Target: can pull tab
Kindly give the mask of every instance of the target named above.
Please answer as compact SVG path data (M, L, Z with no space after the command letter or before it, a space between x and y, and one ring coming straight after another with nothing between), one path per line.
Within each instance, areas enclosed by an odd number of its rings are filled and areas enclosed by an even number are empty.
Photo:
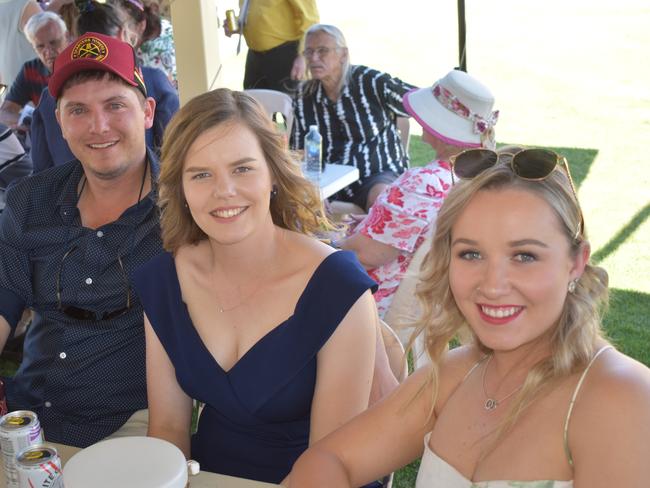
M200 463L194 460L188 460L187 463L187 467L189 476L193 476L197 475L200 471Z

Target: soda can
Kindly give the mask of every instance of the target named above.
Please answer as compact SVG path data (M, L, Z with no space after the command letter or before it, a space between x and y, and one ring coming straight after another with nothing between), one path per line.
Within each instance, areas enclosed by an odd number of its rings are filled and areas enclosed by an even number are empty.
M39 444L43 442L43 433L37 415L33 412L25 410L11 412L0 418L0 447L5 469L5 475L7 482L7 488L20 488L16 466L16 456L26 448L34 444Z
M20 452L16 459L16 465L20 488L63 488L62 473L62 463L57 451L53 446L44 443L30 446Z
M225 22L228 29L231 33L237 33L239 30L239 22L234 10L230 9L225 12L226 17Z

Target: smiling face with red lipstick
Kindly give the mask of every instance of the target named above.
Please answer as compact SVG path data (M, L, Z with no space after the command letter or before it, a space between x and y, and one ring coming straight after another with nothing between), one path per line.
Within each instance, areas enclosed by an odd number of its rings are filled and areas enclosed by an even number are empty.
M188 208L194 220L207 236L221 244L232 244L251 237L263 238L265 232L273 229L273 223L270 211L270 202L272 187L272 175L258 139L247 125L234 121L210 128L197 137L187 152L183 171L182 184Z
M489 349L507 351L516 349L523 345L549 339L559 320L567 295L567 283L578 277L582 269L579 258L573 257L560 221L551 207L539 196L534 193L515 188L481 190L473 196L452 227L449 285L457 306L482 344Z

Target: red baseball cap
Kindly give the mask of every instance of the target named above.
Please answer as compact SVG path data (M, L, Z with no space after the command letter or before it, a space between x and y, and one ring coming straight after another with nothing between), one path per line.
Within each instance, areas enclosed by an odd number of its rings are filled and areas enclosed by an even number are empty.
M138 88L147 97L146 89L141 71L137 65L134 51L132 46L115 38L94 32L87 32L58 55L54 63L53 72L48 83L49 92L56 100L61 94L61 90L64 84L70 77L79 72L97 70L111 72L118 76L130 85Z

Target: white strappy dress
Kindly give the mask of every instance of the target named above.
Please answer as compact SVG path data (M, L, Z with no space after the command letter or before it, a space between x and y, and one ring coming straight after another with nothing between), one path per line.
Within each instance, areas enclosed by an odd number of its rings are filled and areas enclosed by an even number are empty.
M524 481L505 480L483 481L473 482L465 477L447 462L430 449L429 444L430 432L424 437L424 450L416 482L415 488L573 488L573 480L560 481L554 480ZM597 351L583 372L575 388L569 407L564 428L564 444L569 464L574 465L568 447L568 427L574 404L587 373L598 356L604 351L613 346L605 346Z

